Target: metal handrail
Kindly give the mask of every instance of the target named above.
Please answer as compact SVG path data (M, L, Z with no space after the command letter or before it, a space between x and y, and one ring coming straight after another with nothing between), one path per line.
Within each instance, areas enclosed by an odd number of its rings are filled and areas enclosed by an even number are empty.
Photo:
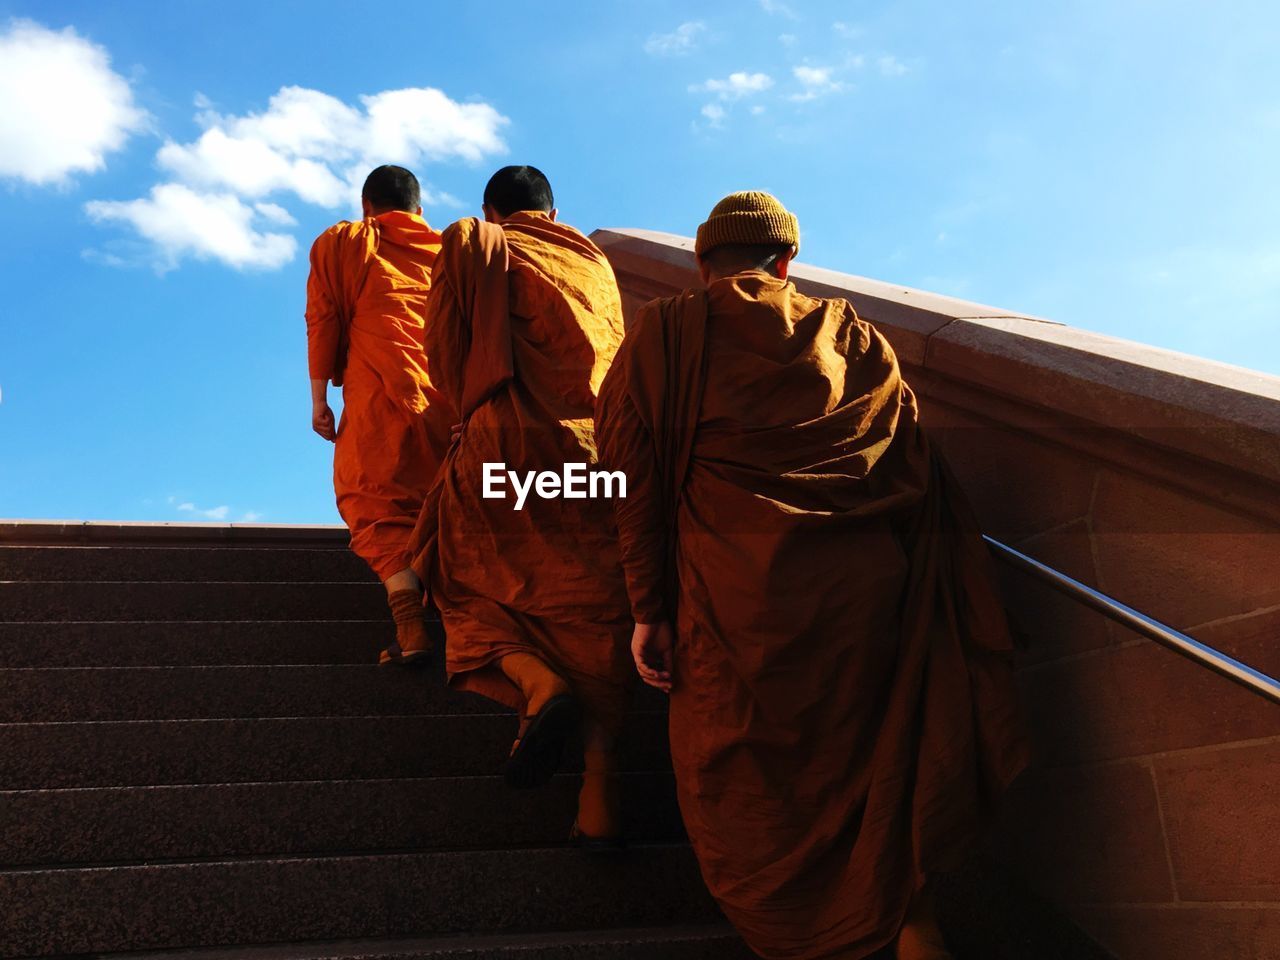
M985 534L984 539L1002 559L1044 581L1066 595L1135 631L1226 677L1275 702L1280 704L1280 681L1124 604L1105 594Z

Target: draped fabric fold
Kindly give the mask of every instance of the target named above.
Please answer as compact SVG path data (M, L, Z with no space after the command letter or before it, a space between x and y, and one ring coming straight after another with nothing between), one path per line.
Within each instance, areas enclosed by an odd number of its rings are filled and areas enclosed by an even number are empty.
M335 441L334 482L338 511L351 531L351 548L383 579L408 566L407 539L447 444L447 433L431 431L431 423L423 414L440 399L430 380L422 347L423 316L440 236L417 215L394 210L362 221L340 223L321 234L312 247L307 293L308 365L311 379L327 379L343 389L343 410Z
M433 379L446 399L441 408L465 423L460 439L450 449L411 538L414 563L442 617L447 637L447 667L451 684L523 710L521 693L495 666L508 653L534 653L567 678L593 715L616 732L631 671L626 652L630 629L611 502L604 499L545 499L532 492L518 510L509 481L503 498L484 497L486 463L523 474L529 471L562 472L566 463L595 464L592 416L597 388L622 338L621 307L612 271L602 253L581 233L538 213L517 213L498 226L471 219L446 229L427 310L426 347Z
M708 886L753 949L768 960L867 957L894 940L913 893L971 843L995 799L1027 761L1012 693L1011 645L985 548L964 499L919 425L918 409L887 341L844 302L804 297L785 281L754 271L714 282L707 291L654 302L640 312L599 395L596 424L602 464L636 475L617 517L628 590L637 620L674 618L676 645L669 732L681 809Z

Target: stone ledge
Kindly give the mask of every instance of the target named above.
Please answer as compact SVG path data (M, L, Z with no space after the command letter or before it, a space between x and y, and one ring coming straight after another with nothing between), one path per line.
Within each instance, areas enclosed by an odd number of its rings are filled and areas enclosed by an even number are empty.
M292 545L345 546L349 537L346 528L339 525L215 523L125 522L107 521L0 519L0 544L97 544L152 543L168 545L225 542Z
M792 272L800 291L823 296L844 296L890 340L910 374L928 371L933 381L948 381L973 392L1035 408L1096 433L1106 433L1125 441L1118 460L1147 459L1139 449L1186 458L1185 470L1191 474L1213 465L1243 474L1269 488L1280 482L1280 377L1089 332L1014 312L798 263ZM658 232L617 228L597 231L591 236L608 255L625 290L632 283L631 294L659 296L696 284L691 239ZM1219 469L1205 486L1221 486ZM1255 490L1241 500L1262 500Z

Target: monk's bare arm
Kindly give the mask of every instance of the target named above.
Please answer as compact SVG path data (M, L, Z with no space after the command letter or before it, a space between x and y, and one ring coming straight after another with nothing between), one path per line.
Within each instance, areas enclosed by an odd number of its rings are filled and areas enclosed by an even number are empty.
M312 415L312 426L314 431L323 438L332 442L336 439L336 430L334 414L327 400L328 379L313 379L311 381Z
M315 240L310 253L311 269L307 284L306 318L308 346L308 364L311 388L313 430L324 439L334 441L336 434L333 412L327 401L327 384L336 375L342 331L340 304L341 291L337 270L337 236L330 230Z

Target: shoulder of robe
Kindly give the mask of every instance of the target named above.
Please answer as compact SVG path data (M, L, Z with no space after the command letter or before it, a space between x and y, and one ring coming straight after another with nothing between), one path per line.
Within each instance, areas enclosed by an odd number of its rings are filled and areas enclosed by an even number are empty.
M319 235L313 243L313 249L318 247L341 244L360 237L371 228L363 221L348 221L344 220L328 228Z

